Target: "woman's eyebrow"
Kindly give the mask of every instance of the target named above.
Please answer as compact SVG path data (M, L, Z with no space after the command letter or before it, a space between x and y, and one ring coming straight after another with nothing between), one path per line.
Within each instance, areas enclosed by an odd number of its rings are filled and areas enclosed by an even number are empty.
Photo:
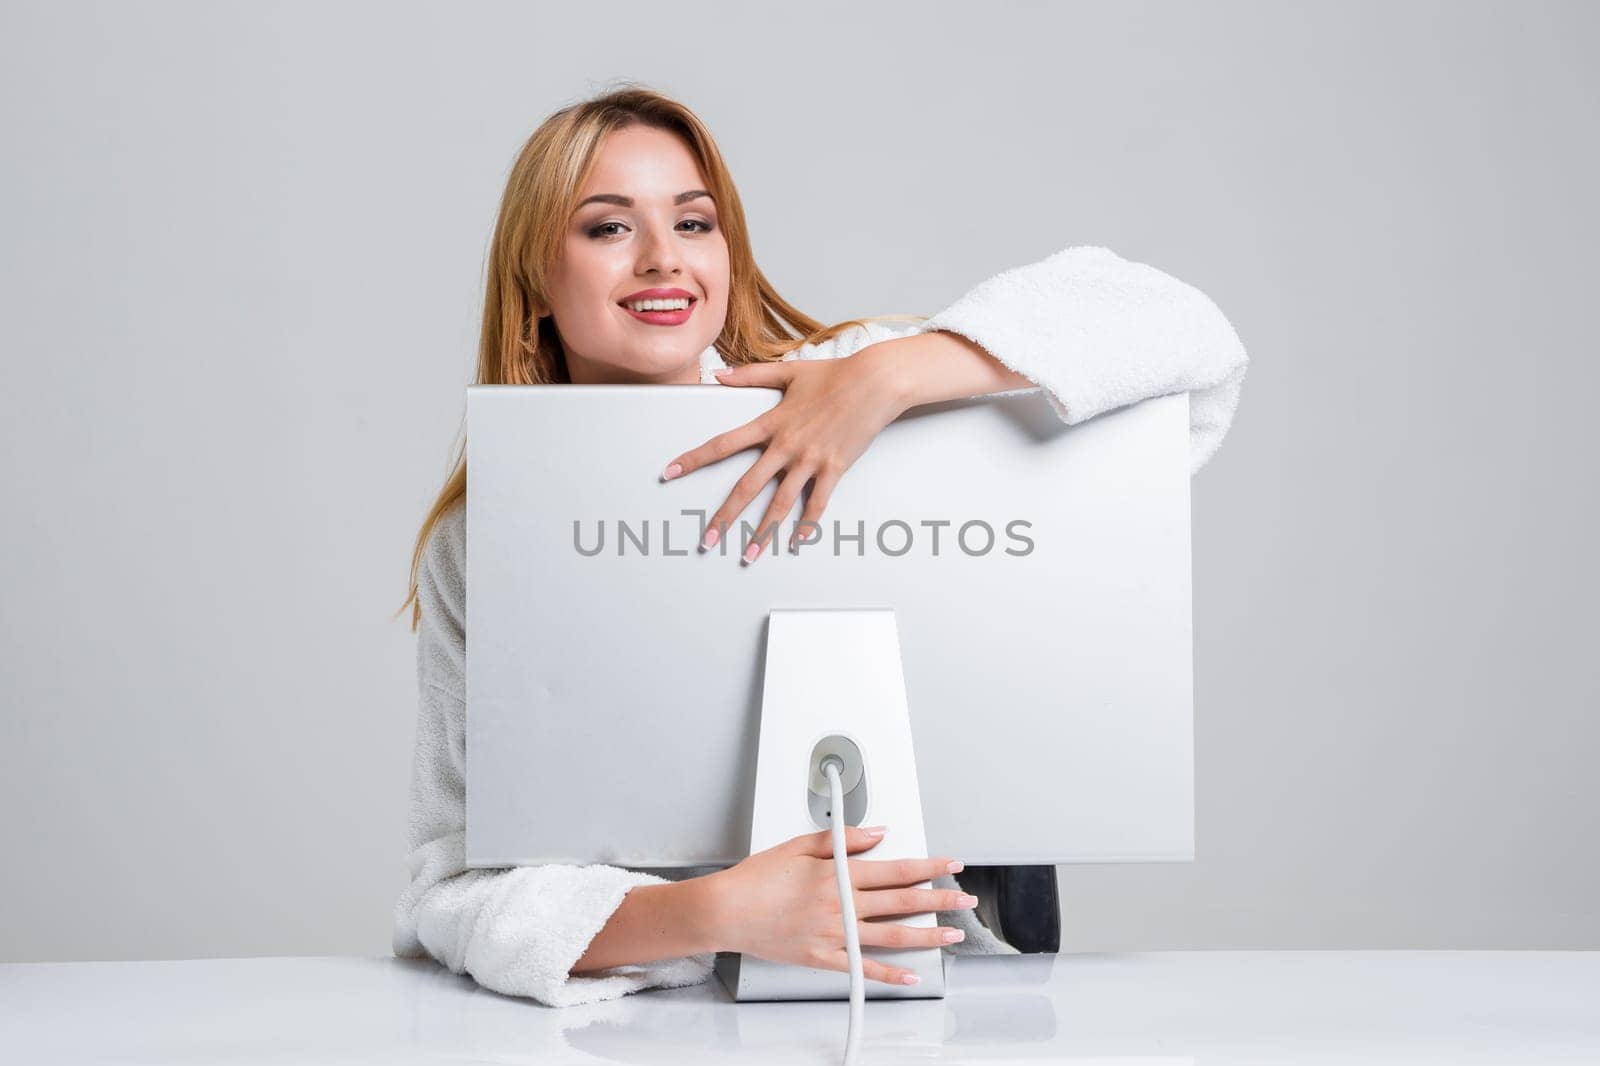
M616 194L596 194L580 202L578 208L594 202L611 204L630 208L634 206L634 199ZM680 193L675 196L673 201L674 205L679 205L701 197L712 198L710 193L703 189L696 189Z

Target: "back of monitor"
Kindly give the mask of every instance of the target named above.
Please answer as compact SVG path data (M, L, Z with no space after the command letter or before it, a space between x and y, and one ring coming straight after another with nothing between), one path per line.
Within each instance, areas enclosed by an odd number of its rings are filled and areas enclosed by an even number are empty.
M1160 397L1066 428L1036 390L922 407L888 427L835 488L818 542L793 555L770 549L752 566L740 566L738 529L710 554L694 550L704 522L758 454L751 450L671 483L658 480L665 460L772 407L778 391L711 386L566 386L475 386L468 390L467 614L468 784L467 862L475 867L574 861L646 866L728 865L749 849L768 612L774 608L891 607L898 629L929 854L954 854L970 864L1188 860L1193 857L1193 757L1187 396ZM770 484L744 514L753 526L774 493Z

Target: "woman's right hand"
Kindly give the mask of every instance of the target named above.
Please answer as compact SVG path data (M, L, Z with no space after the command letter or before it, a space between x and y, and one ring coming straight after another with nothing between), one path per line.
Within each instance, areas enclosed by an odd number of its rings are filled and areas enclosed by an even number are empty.
M705 876L712 899L717 949L754 955L768 960L843 971L848 965L838 887L834 870L831 831L801 835L752 856L727 869ZM889 860L849 859L860 945L900 948L937 947L963 939L962 931L945 927L922 928L870 919L976 907L977 898L958 891L906 887L963 869L961 863L945 858ZM862 955L863 975L868 979L897 984L915 983L915 973ZM875 846L882 837L882 827L846 829L846 850L852 855Z

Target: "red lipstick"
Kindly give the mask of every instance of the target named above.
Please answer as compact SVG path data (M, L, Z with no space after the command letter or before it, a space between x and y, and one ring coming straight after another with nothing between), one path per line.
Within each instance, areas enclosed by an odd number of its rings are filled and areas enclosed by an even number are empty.
M637 292L626 297L617 304L637 320L654 325L674 326L688 321L698 303L698 299L688 292L677 288L652 288ZM689 301L688 307L677 310L664 310L636 311L626 306L627 303L654 299L685 299Z

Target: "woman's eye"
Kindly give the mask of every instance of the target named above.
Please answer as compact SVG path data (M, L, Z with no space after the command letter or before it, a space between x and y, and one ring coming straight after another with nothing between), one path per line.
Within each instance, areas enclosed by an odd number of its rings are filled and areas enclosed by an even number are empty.
M625 228L623 223L616 221L607 221L592 227L587 231L589 237L594 238L608 237L617 235L619 231L611 227L621 227ZM680 225L688 225L699 228L691 231L693 232L710 233L714 227L708 222L697 219L686 219Z

